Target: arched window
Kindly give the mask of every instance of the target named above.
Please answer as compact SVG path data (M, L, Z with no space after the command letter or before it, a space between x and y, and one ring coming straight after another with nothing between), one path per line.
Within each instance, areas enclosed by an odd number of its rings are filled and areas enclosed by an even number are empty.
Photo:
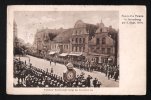
M104 38L106 37L102 38L102 44L106 44L106 38Z

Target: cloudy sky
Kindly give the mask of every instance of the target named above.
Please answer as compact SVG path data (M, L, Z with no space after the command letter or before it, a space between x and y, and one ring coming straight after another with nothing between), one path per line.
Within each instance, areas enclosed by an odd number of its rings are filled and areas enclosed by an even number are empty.
M65 11L61 12L55 11L42 11L44 12L34 11L34 12L32 11L28 12L18 11L14 13L14 18L17 24L18 33L18 37L23 39L25 42L26 43L33 43L34 39L34 36L37 30L37 29L48 28L52 29L56 28L57 29L61 27L66 29L69 28L73 28L75 23L77 20L81 20L86 23L95 24L96 24L102 21L105 25L106 26L110 26L111 24L113 28L118 29L119 27L118 28L119 22L118 24L119 19L118 16L118 12L114 11L104 11L106 12L98 11L94 11L90 12L86 11L81 12L77 11L72 12L70 11Z

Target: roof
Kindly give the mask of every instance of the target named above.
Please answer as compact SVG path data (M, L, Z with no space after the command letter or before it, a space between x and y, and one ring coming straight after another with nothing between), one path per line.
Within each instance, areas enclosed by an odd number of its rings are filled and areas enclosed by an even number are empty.
M107 34L109 33L100 33L102 34L96 33L95 35L89 42L90 45L95 45L97 44L93 41L96 41L96 38L101 38L99 39L106 38L108 42L107 43L106 45L111 46L115 43L112 43L115 41Z
M54 41L55 42L68 43L70 42L70 38L73 32L73 29L67 29L67 30L59 34L53 39Z
M74 26L74 28L85 27L85 23L81 20L80 20L76 21L76 22Z

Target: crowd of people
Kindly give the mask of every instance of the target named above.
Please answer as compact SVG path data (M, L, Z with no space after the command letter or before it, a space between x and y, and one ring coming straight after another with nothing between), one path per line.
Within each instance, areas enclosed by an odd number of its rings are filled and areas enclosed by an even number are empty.
M102 63L100 64L96 63L93 61L86 60L80 61L66 59L62 59L54 57L50 57L50 63L53 62L56 64L56 63L65 64L65 66L68 62L69 61L73 63L71 64L73 64L75 68L77 68L81 70L90 71L88 72L97 71L104 73L105 73L105 76L109 78L108 79L112 78L113 79L116 81L118 80L119 76L119 66L113 65L114 64Z
M103 84L96 78L93 79L89 74L85 79L83 72L81 75L77 75L75 80L71 82L65 81L64 80L61 76L59 76L52 72L45 71L36 67L32 66L32 64L27 64L26 61L24 62L19 59L15 58L14 61L14 79L18 79L17 80L16 84L14 81L14 87L99 87Z
M109 78L108 79L112 78L113 79L116 81L119 79L119 65L117 65L106 63L96 63L95 61L91 60L81 59L83 60L74 60L69 58L71 57L59 57L53 56L49 56L44 59L46 59L50 61L50 63L53 62L56 63L54 64L58 63L66 65L69 61L73 63L71 64L73 64L75 68L77 68L81 70L90 71L88 72L97 71L101 72L106 74L104 75ZM42 58L44 57L39 57Z

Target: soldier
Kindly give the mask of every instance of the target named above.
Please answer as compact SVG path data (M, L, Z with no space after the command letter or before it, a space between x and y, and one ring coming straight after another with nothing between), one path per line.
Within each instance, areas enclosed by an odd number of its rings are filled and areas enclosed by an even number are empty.
M51 73L53 73L53 68L51 68Z
M56 59L54 59L54 65L56 65Z
M20 82L15 86L18 87L24 87L24 85Z
M87 84L87 87L90 87L90 82L92 81L90 81L92 78L89 74L86 80Z
M102 86L101 85L101 82L99 80L96 85L98 87Z
M111 68L111 73L110 71L111 75L111 78L113 78L114 72L113 65Z
M93 81L93 86L96 87L97 87L97 83L98 81L96 77Z
M50 64L51 67L51 62L52 62L50 58L50 62L49 60Z
M117 69L116 73L115 71L115 76L114 77L115 81L118 79L119 75L119 70Z
M25 78L25 74L22 72L20 76L22 84L24 82Z

